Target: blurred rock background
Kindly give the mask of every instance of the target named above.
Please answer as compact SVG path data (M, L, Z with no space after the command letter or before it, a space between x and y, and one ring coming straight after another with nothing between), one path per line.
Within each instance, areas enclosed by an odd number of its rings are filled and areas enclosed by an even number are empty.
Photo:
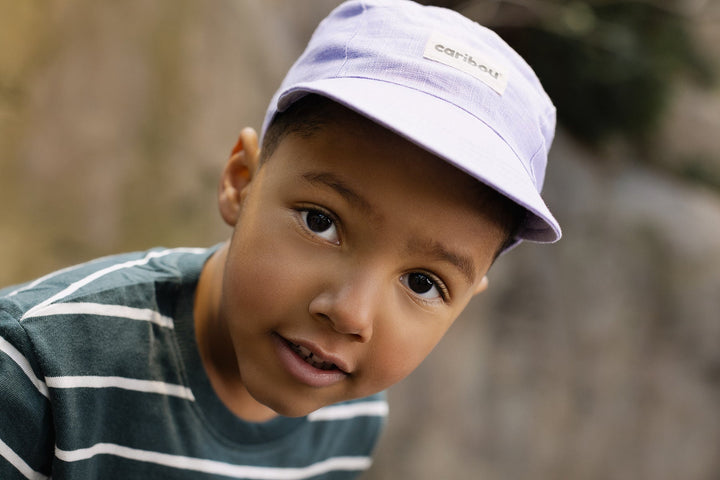
M720 94L716 74L720 57L720 3L715 0L468 0L440 2L498 30L528 58L558 105L561 123L551 156L545 191L550 205L564 227L565 239L553 246L523 245L506 255L491 271L489 291L477 299L428 360L410 378L390 391L392 415L368 479L596 480L717 480L720 476ZM205 246L221 241L229 234L216 212L214 195L217 176L242 126L260 126L266 104L288 66L299 54L316 24L338 0L130 0L119 2L88 0L0 0L0 203L0 286L27 280L54 269L102 255L154 246Z

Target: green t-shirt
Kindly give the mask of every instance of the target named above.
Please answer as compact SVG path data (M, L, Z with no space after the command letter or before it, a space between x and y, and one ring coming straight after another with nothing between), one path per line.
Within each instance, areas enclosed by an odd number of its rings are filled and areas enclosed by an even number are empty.
M277 418L265 423L246 423L231 413L216 396L203 369L195 341L192 311L193 296L201 268L214 249L156 250L103 258L53 273L27 284L0 291L0 479L22 479L156 478L171 479L245 478L250 479L352 479L370 465L370 456L387 414L387 405L382 395L325 407L303 418Z

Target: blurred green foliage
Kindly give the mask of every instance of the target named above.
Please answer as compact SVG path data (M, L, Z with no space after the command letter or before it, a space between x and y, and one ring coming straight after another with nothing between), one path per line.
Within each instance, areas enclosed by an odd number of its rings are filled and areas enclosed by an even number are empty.
M558 108L558 120L570 133L593 147L615 134L642 143L658 124L678 79L686 76L707 86L715 81L712 65L694 42L689 18L677 10L649 1L606 1L602 2L562 1L558 2L525 2L522 7L507 5L497 18L524 18L521 22L494 27L534 68Z

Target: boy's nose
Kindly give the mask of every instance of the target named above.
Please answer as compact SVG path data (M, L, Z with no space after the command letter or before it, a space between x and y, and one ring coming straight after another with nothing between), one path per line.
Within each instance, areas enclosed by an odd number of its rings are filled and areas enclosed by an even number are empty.
M356 275L324 290L312 300L309 306L310 313L316 318L330 323L333 329L340 333L353 336L358 341L365 343L372 337L374 323L381 301L381 283L367 273Z

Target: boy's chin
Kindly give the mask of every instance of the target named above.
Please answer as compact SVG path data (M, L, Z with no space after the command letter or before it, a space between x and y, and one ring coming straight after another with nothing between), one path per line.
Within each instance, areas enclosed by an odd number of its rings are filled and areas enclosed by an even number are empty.
M278 416L296 418L306 416L315 411L325 406L325 404L308 397L300 398L296 398L292 396L284 396L279 399L272 395L253 394L253 392L250 392L252 397L260 404L264 406L271 413L267 419Z
M284 402L280 402L280 406L276 404L272 406L267 404L265 405L279 416L294 418L304 417L321 408L326 405L310 405L311 402L296 402L292 404L288 404Z

